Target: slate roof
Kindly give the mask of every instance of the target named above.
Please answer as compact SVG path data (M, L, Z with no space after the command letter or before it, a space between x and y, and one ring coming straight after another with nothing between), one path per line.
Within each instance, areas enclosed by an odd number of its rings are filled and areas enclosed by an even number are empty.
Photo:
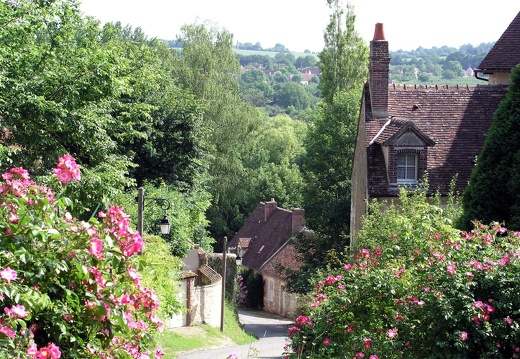
M245 222L229 243L229 248L236 253L232 248L236 248L240 238L250 238L249 247L242 259L242 265L260 271L264 263L275 254L292 235L292 211L280 208L276 206L266 220L265 218L266 208L266 204L262 201Z
M484 73L501 72L510 72L513 67L520 63L520 12L519 12L487 55L479 65L478 70Z
M366 132L368 191L370 197L394 196L398 194L396 190L390 189L387 177L385 161L381 145L372 141L384 127L391 118L394 132L407 121L411 121L420 131L436 144L428 148L427 169L431 192L438 190L443 194L448 194L451 179L458 173L457 190L461 191L466 187L476 158L482 147L492 120L494 112L507 92L507 86L397 86L393 85L389 86L388 118L372 118L371 113L368 85L365 85ZM384 136L391 136L393 132L389 130ZM386 139L382 137L378 142Z

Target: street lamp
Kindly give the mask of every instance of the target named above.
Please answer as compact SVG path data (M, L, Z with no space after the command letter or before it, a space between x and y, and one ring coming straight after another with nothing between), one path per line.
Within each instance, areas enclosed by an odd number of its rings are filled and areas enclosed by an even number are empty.
M165 198L148 198L148 200L160 202L162 204L162 208L164 212L164 216L160 223L161 234L164 235L170 234L171 224L166 215L166 210L170 209L170 201ZM143 236L144 220L143 216L144 208L144 202L145 198L144 195L145 191L143 187L138 188L138 230L141 236Z

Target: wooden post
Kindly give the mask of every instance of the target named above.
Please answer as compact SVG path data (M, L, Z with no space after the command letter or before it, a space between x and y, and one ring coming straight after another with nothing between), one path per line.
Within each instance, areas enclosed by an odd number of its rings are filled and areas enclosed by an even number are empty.
M220 331L223 332L224 330L224 319L225 299L226 277L226 264L227 240L227 236L225 236L223 242L223 254L222 258L223 262L222 267L222 285L221 306L221 316Z
M145 191L143 187L139 187L138 190L138 216L137 214L138 220L137 227L139 234L140 232L141 238L143 235L143 227L144 221L143 217L144 205L144 195Z

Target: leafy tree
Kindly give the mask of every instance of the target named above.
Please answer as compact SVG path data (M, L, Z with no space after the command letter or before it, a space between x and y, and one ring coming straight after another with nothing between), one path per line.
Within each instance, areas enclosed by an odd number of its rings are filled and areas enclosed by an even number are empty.
M318 60L315 56L309 55L308 55L304 57L300 56L296 59L294 63L295 67L299 69L309 67L313 67L317 65Z
M203 126L207 132L206 144L209 154L207 158L208 176L207 187L212 196L212 204L207 213L211 225L210 229L214 238L221 239L225 235L229 236L240 227L245 215L242 211L250 188L251 179L243 164L243 158L251 149L250 133L260 124L260 114L240 97L239 90L240 67L232 48L232 36L226 29L219 29L208 23L204 25L187 25L182 28L183 50L176 62L174 72L175 79L184 88L192 92L203 107Z
M443 75L442 73L443 78L450 79L462 76L463 69L462 68L460 63L456 61L448 61L445 65L443 69Z
M44 175L61 153L70 153L77 159L83 170L82 186L71 184L66 193L79 204L73 209L75 215L89 217L96 209L105 207L112 198L134 184L134 176L141 180L162 178L189 184L196 174L196 163L201 155L197 132L198 109L191 96L172 85L169 49L159 41L148 40L141 30L109 23L101 29L97 21L82 18L77 2L64 0L45 2L24 1L2 2L0 15L2 23L10 23L11 27L0 30L0 64L3 70L0 76L0 81L3 85L3 99L0 103L0 117L5 133L4 144L24 150L12 154L12 159L37 175ZM152 164L158 168L171 167L174 162L180 166L174 175L167 175L145 169L140 165Z
M348 4L345 11L338 1L331 1L332 14L325 35L325 49L319 54L321 75L319 87L324 98L316 123L309 130L306 141L307 157L304 165L305 189L305 202L306 216L311 228L323 234L332 236L332 241L344 242L348 233L347 222L338 218L348 218L350 190L350 173L362 85L367 73L367 47L355 30L354 25L355 17L352 6Z
M309 129L305 143L307 155L303 164L304 188L304 204L306 220L310 228L317 232L315 237L302 239L298 250L304 259L306 271L292 281L298 282L299 291L304 291L308 289L309 274L323 266L325 262L313 262L309 255L322 259L327 257L327 252L333 249L341 249L348 244L348 219L350 215L350 176L362 88L367 72L367 48L354 28L355 16L351 5L347 5L346 10L341 7L338 1L329 1L332 13L325 35L325 49L319 54L321 77L319 85L323 98L316 122Z
M337 94L332 104L323 103L316 121L309 129L305 144L307 154L303 167L303 173L305 181L304 196L304 206L309 227L318 232L329 237L331 247L334 242L346 245L349 231L347 218L350 214L350 170L352 163L354 144L356 133L356 122L359 111L359 92L352 91Z
M292 81L280 84L274 95L273 103L282 107L286 107L293 106L298 110L302 110L312 106L312 97L309 93L306 88L299 83L293 82Z
M326 103L332 103L335 94L342 91L357 90L361 88L366 79L367 71L368 49L362 38L355 29L355 16L352 5L348 4L344 9L338 0L332 0L328 2L332 12L324 37L325 46L322 52L319 53L321 78L320 79L320 87L323 99Z
M520 106L520 66L516 66L511 75L511 82L508 89L508 93L495 112L492 124L482 150L478 157L476 165L470 177L469 183L463 194L462 203L464 210L460 223L461 228L468 229L474 219L485 223L493 221L504 221L509 228L516 230L520 229L520 152L518 145L520 138L520 114L517 110Z
M264 106L272 101L273 91L272 87L264 71L253 67L249 66L244 74L241 75L240 82L240 92L242 97L253 106L258 107Z

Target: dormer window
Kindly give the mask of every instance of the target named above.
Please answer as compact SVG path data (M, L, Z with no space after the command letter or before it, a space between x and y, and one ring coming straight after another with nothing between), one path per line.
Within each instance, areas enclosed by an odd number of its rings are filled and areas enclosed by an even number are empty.
M417 153L403 152L405 153L397 153L397 184L415 184L417 181L417 163L418 157Z
M383 153L389 190L398 190L399 186L414 188L420 178L427 168L428 148L434 146L435 142L431 139L417 127L413 121L391 118L384 124L376 135L370 142L380 145Z

